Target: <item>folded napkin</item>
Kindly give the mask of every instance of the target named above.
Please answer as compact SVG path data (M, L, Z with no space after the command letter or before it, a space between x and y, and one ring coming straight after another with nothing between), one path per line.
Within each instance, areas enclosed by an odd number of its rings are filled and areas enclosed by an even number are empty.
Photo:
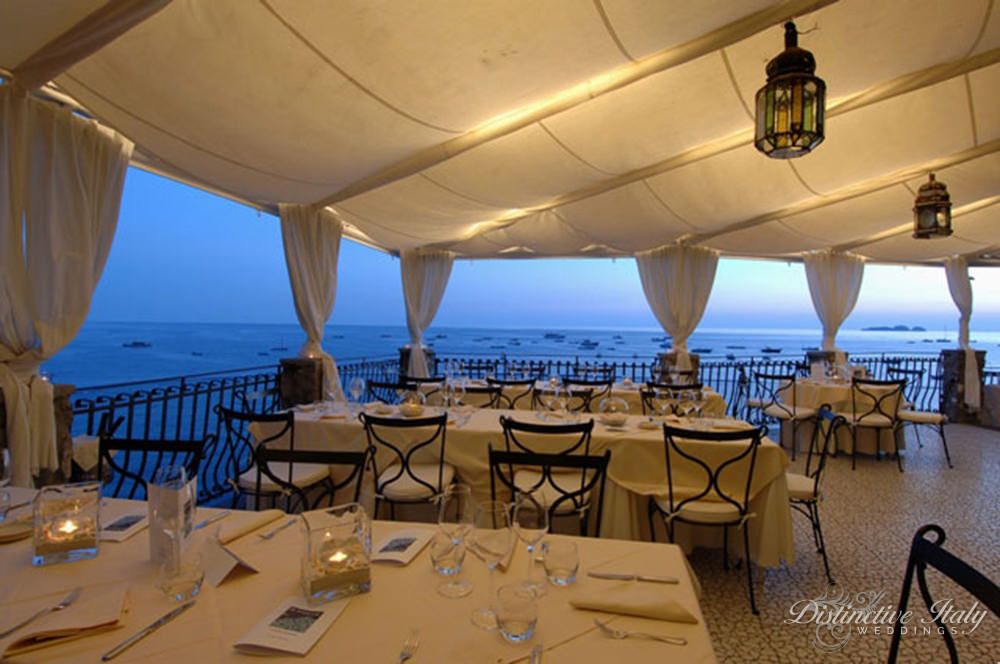
M85 587L76 601L64 610L47 613L0 641L0 659L26 652L103 632L121 626L122 615L126 610L127 585L123 583ZM16 601L0 608L0 632L21 621L42 609L59 603L72 589L66 590L27 600Z
M697 618L669 596L668 591L663 585L642 583L623 582L612 585L602 585L571 600L570 603L574 608L682 623L697 624Z
M227 520L219 526L218 539L222 544L227 544L285 516L283 511L276 509L272 509L253 513L249 517L246 512L236 512L233 516L241 517L232 521Z
M5 543L17 541L30 537L33 533L33 515L30 511L26 514L15 516L9 514L4 522L0 523L0 543Z
M340 413L328 413L324 414L319 417L320 420L344 420L348 417L346 413L338 412Z

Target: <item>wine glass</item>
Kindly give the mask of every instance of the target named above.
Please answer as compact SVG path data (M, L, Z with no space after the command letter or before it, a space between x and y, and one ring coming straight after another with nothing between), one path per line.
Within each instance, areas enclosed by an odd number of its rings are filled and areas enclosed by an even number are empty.
M469 535L469 548L484 561L489 571L489 605L474 611L471 618L474 625L485 630L492 631L497 629L496 615L492 608L492 603L495 593L494 578L496 569L509 553L513 545L513 534L511 530L509 505L499 501L486 501L476 505L473 527Z
M0 451L0 487L5 487L9 485L11 481L11 475L12 471L11 464L11 458L9 449L5 448Z
M359 403L365 391L366 383L364 378L360 377L355 377L350 381L349 388L349 394L353 402Z
M659 416L664 417L671 414L673 410L674 396L671 390L659 388L654 390L652 399L654 408Z
M535 559L535 548L549 530L549 505L547 497L541 488L537 488L534 492L519 492L511 509L511 522L514 532L520 540L526 544L528 553L528 562L525 586L530 588L538 597L544 594L544 585L534 579Z
M451 542L452 546L457 548L466 546L466 539L473 526L475 515L472 499L471 488L467 485L457 484L449 487L441 494L439 501L438 524L439 529ZM460 563L455 574L448 581L440 585L437 590L442 596L455 599L467 596L472 590L471 582L457 578L461 568ZM462 559L460 554L457 558Z

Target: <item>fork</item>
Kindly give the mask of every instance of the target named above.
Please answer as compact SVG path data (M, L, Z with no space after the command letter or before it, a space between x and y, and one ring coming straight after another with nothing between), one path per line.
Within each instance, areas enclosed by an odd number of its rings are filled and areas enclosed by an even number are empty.
M5 638L25 626L39 618L51 612L62 610L68 607L76 601L82 591L82 587L78 587L73 590L57 604L42 609L16 625L0 634L0 639Z
M264 533L258 533L258 537L262 540L268 540L272 539L281 531L293 525L297 521L293 518L278 526Z
M399 654L398 662L401 663L405 662L413 657L419 645L419 630L412 629L405 641Z
M610 637L619 640L629 638L641 638L648 639L679 646L687 645L687 640L681 637L663 636L642 632L621 630L614 628L598 619L594 619L594 622L601 632Z

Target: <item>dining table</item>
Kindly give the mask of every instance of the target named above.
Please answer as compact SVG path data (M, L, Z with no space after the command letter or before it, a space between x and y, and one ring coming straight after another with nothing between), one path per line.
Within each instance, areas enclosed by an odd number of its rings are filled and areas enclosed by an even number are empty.
M481 408L467 410L461 418L450 413L445 435L444 461L454 466L461 481L469 485L479 500L490 499L491 491L488 449L505 449L501 417L533 423L562 423L595 418L589 453L595 455L612 452L601 511L600 536L628 540L650 540L647 512L650 498L668 494L663 418L630 414L622 426L610 426L601 422L599 415L564 413L560 418L528 411ZM766 437L760 445L753 470L749 506L754 517L749 520L751 557L758 565L777 568L784 562L793 564L795 554L786 475L789 459L782 448ZM339 403L307 407L295 414L295 444L297 449L360 451L369 447L365 431L355 412ZM675 540L689 552L698 546L721 548L723 541L721 529L676 524ZM692 453L710 464L718 465L734 454L732 444L688 440ZM700 489L706 483L705 472L691 463L677 463L674 469L675 490ZM750 425L730 418L681 418L667 416L672 426L724 430ZM736 465L723 474L727 492L742 493L746 484ZM254 424L250 431L261 441L274 432L266 424ZM383 407L391 417L402 417L396 407ZM423 416L443 412L440 408L426 406ZM398 432L405 444L405 437L417 438L417 431ZM390 459L387 453L380 460L380 469ZM280 439L270 444L288 445ZM369 478L365 483L366 489L374 483ZM665 537L660 523L659 538Z
M435 591L445 579L434 572L426 547L405 565L372 562L370 592L335 601L343 609L305 656L271 655L274 662L395 662L410 633L419 635L411 663L509 664L528 661L532 647L540 647L545 664L684 661L709 663L717 661L699 604L700 588L679 546L552 535L551 540L568 540L576 544L581 562L576 581L563 588L546 583L544 595L537 599L538 621L534 637L522 644L507 643L498 632L478 629L469 619L475 609L490 604L490 582L485 564L467 554L459 577L472 583L472 593L461 599L448 599ZM300 516L298 527L283 528L268 540L259 536L281 521L261 518L263 513L233 510L213 527L195 531L189 547L210 547L217 538L256 571L231 575L215 586L206 579L192 607L117 656L113 662L152 664L189 664L257 661L233 646L287 599L309 612L299 580L299 561L306 537ZM157 567L149 560L149 530L143 530L123 542L101 542L95 559L38 567L32 566L32 537L0 544L0 631L17 623L40 606L50 606L80 587L79 599L59 614L83 612L110 594L124 592L124 607L112 629L89 632L13 656L10 662L80 663L101 662L101 655L179 605L157 587ZM684 623L575 608L570 602L637 592L682 609L693 621ZM674 645L642 639L615 640L600 631L594 619L606 620L614 629L643 631L683 638L687 645ZM496 574L496 585L521 583L526 576L529 553L518 543L507 566ZM127 514L146 514L146 502L105 498L100 505L102 523ZM403 531L436 530L437 525L373 521L372 540L377 543ZM593 578L590 572L671 577L673 584ZM219 509L198 507L195 520L219 514ZM43 629L56 614L39 617L31 628ZM29 495L29 489L11 489L16 502ZM278 511L273 519L289 519Z

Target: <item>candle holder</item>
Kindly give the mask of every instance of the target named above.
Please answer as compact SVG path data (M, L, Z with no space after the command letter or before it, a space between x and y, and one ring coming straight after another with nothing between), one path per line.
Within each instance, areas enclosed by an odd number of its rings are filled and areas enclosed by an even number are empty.
M31 564L38 566L96 558L98 551L98 539L101 483L97 482L48 486L41 489L34 500L34 553Z
M301 581L304 593L311 604L318 604L370 591L371 528L369 519L363 507L356 503L302 513L305 539L301 564Z

